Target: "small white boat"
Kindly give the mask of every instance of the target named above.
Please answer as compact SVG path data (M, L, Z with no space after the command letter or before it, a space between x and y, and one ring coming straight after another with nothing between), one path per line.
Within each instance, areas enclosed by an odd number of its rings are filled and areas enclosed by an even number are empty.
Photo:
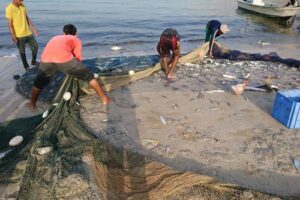
M289 1L284 2L280 4L272 4L268 2L264 2L261 0L237 0L238 6L239 8L257 13L270 17L285 20L287 25L292 25L295 17L300 11L300 9L299 4L292 5L288 5L287 2Z

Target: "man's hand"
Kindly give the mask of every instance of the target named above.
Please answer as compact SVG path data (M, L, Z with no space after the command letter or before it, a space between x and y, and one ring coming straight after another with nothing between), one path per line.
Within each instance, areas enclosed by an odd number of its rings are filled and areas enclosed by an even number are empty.
M35 29L37 28L32 28L32 30L34 34L36 37L39 36L39 32Z
M12 35L12 40L16 45L18 41L19 40L15 37L17 36Z

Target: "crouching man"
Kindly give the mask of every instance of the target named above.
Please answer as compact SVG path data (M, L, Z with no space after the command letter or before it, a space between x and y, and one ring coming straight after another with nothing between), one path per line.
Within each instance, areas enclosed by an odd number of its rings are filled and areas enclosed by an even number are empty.
M168 79L170 80L174 79L173 71L179 60L180 54L180 38L178 32L174 29L169 28L165 30L164 30L161 36L157 46L157 50L162 60L162 67Z
M50 81L52 76L58 71L60 71L64 73L80 80L88 81L89 85L94 89L98 96L102 99L102 103L105 105L109 103L109 98L105 94L97 81L94 77L93 73L82 64L82 44L80 39L76 36L77 30L75 26L71 24L66 24L63 29L64 35L53 36L47 44L41 56L41 62L39 67L39 71L34 83L31 94L31 99L30 103L32 108L35 108L37 100L42 90Z

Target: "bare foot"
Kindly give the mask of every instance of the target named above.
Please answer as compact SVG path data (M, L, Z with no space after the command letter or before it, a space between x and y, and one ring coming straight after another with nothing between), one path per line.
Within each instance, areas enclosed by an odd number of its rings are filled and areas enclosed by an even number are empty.
M27 107L31 110L35 110L36 109L36 105L32 105L30 101L26 103L26 107Z
M103 105L107 105L112 102L111 101L108 97L107 97L103 98L102 101Z
M167 76L167 79L170 81L174 81L175 77L174 75L169 73Z

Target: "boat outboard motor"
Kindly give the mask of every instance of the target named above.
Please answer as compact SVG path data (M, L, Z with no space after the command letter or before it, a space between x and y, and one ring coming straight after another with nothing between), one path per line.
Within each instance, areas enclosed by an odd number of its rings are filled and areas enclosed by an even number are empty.
M299 7L299 1L297 0L289 0L287 6L293 5L291 6Z

